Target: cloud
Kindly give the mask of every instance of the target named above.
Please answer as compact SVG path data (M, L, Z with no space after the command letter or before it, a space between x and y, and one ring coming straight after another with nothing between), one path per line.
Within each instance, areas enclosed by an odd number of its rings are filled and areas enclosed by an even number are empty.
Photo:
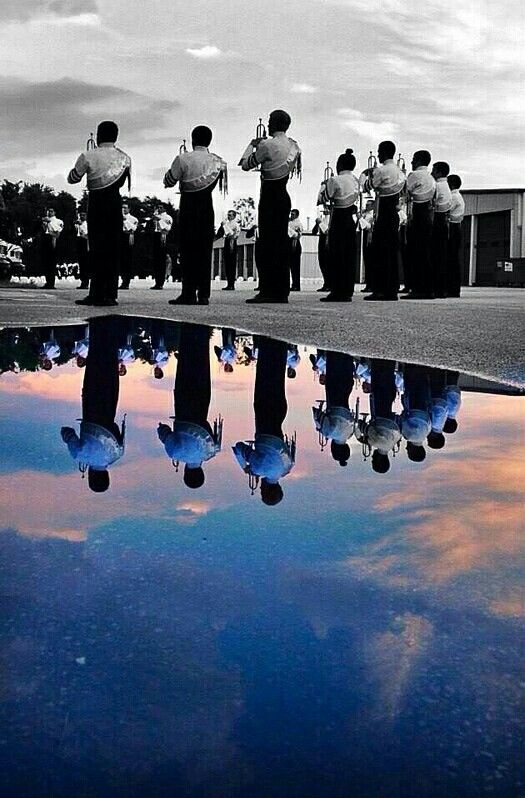
M364 114L356 109L348 108L340 108L337 112L342 121L342 125L366 139L377 141L384 139L391 139L395 137L399 129L398 124L389 120L375 121L365 118Z
M305 83L293 83L290 88L291 93L308 94L313 94L317 92L317 88L309 84Z
M37 18L49 18L56 20L82 21L82 24L93 24L93 18L97 17L98 7L96 0L22 0L1 0L0 5L0 13L3 22L19 22L24 23Z
M206 45L200 48L187 48L186 51L188 54L196 58L207 60L218 58L222 55L222 51L218 47L210 45Z
M67 79L38 83L10 79L0 81L0 136L4 143L2 155L3 160L74 151L83 148L87 136L101 118L115 118L121 129L122 138L126 143L140 143L148 139L148 131L157 131L165 127L170 117L180 106L179 101L154 99L132 91L108 85L95 85L76 80Z

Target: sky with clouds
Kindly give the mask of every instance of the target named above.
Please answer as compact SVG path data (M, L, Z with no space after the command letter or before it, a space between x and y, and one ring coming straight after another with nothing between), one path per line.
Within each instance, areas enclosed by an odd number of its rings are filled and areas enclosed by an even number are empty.
M258 192L258 176L243 173L236 165L261 116L278 106L287 109L293 118L290 134L300 142L304 155L304 181L290 183L292 199L305 215L313 215L318 184L326 162L352 146L358 158L358 168L364 168L368 152L383 138L392 138L404 154L426 147L436 160L447 160L469 188L525 186L522 146L525 120L524 63L525 16L520 0L455 0L303 0L253 2L249 0L194 0L190 3L126 0L0 0L0 178L44 180L58 189L65 188L65 176L100 118L114 118L121 127L121 145L134 159L134 192L176 199L160 185L162 174L195 124L208 123L215 132L212 148L230 164L230 200Z

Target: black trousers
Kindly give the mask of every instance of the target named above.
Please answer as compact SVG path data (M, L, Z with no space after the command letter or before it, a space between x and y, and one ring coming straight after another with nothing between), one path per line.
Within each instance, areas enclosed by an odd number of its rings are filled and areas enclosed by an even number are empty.
M122 285L128 286L133 276L133 261L134 245L130 245L130 234L126 232L122 232L121 237L121 253L120 274L122 282Z
M90 192L88 207L88 229L91 269L90 297L96 301L115 300L118 293L118 279L120 268L120 243L122 227L121 197L118 186L112 186L108 188Z
M267 434L283 438L282 426L287 412L287 404L285 390L285 383L287 352L287 343L260 336L253 344L258 347L258 355L254 394L255 429L257 434Z
M81 282L81 286L84 288L88 288L91 275L90 272L88 240L78 236L76 241L77 245L77 255L79 266L79 275Z
M235 282L237 274L237 243L235 238L225 238L223 251L225 275L227 282L227 286L231 288L235 288Z
M334 208L332 212L328 241L328 248L329 280L331 292L341 298L353 297L355 278L356 240L356 227L353 219L352 208Z
M153 275L155 282L155 286L160 288L164 285L166 274L166 267L167 245L166 239L162 235L161 233L155 232L153 239Z
M54 287L56 278L57 256L57 251L58 241L55 241L56 246L53 246L53 237L49 235L43 234L41 242L41 257L42 269L45 279L47 287Z
M119 396L118 349L122 341L124 329L122 320L117 318L110 318L98 317L89 322L89 350L84 374L82 396L82 420L98 424L111 432L120 440L120 431L115 421Z
M431 394L428 367L419 365L405 364L403 372L405 391L410 410L414 410L429 411L431 400Z
M215 231L214 226L214 213L212 199L212 187L198 192L185 192L181 194L179 219L180 231L180 259L182 274L182 295L187 298L195 299L196 295L201 299L208 299L211 291L211 275L213 240Z
M447 257L446 284L446 292L448 296L455 297L459 297L461 289L461 266L459 256L462 239L462 227L461 223L449 223L449 231Z
M407 232L407 266L409 278L408 285L405 280L405 287L415 293L427 296L434 293L433 274L431 259L432 220L432 212L429 201L425 203L413 203L411 217Z
M300 240L297 238L289 239L289 265L291 281L291 287L295 290L300 290L300 273L302 250L302 246Z
M353 388L354 372L354 362L352 356L341 353L329 351L326 358L326 377L325 388L327 404L330 407L340 407L349 408L349 398Z
M330 280L328 262L328 249L327 234L319 231L318 248L318 260L321 273L322 274L324 287L330 289Z
M393 418L392 405L396 396L395 373L395 362L388 360L381 360L371 359L371 386L372 404L371 402L372 418Z
M207 419L211 400L210 343L210 329L201 325L183 325L181 329L174 393L174 414L177 420L194 423L205 428L211 435L212 431Z
M288 181L287 177L280 180L270 181L262 181L258 213L258 221L259 237L256 245L255 256L259 279L259 286L261 295L280 299L288 297L290 286L288 253L289 251L288 224L291 207L291 202L286 187Z
M399 218L397 208L399 199L398 195L379 198L379 204L374 226L372 248L373 246L374 278L374 291L379 294L390 298L396 296L399 290L399 238L398 234Z
M447 254L448 246L448 221L446 213L435 213L433 222L431 248L432 267L434 294L439 297L446 295Z
M373 238L372 230L362 230L363 244L363 253L364 275L365 286L372 291L375 291L374 284L375 284L374 275L374 261Z

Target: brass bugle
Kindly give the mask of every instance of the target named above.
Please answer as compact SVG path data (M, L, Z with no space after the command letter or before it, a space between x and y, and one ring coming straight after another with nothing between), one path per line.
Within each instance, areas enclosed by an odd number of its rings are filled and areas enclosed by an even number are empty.
M86 148L88 151L96 149L97 146L94 137L93 132L91 132L89 137L87 141Z

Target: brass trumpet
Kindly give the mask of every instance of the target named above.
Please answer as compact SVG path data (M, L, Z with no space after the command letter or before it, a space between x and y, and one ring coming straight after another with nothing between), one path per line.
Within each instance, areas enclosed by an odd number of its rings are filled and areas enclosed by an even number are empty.
M324 170L323 182L325 182L329 179L334 176L334 172L331 166L330 165L329 161L327 161L326 166Z
M96 142L94 138L93 132L91 132L86 144L86 150L88 151L93 150L97 148Z

